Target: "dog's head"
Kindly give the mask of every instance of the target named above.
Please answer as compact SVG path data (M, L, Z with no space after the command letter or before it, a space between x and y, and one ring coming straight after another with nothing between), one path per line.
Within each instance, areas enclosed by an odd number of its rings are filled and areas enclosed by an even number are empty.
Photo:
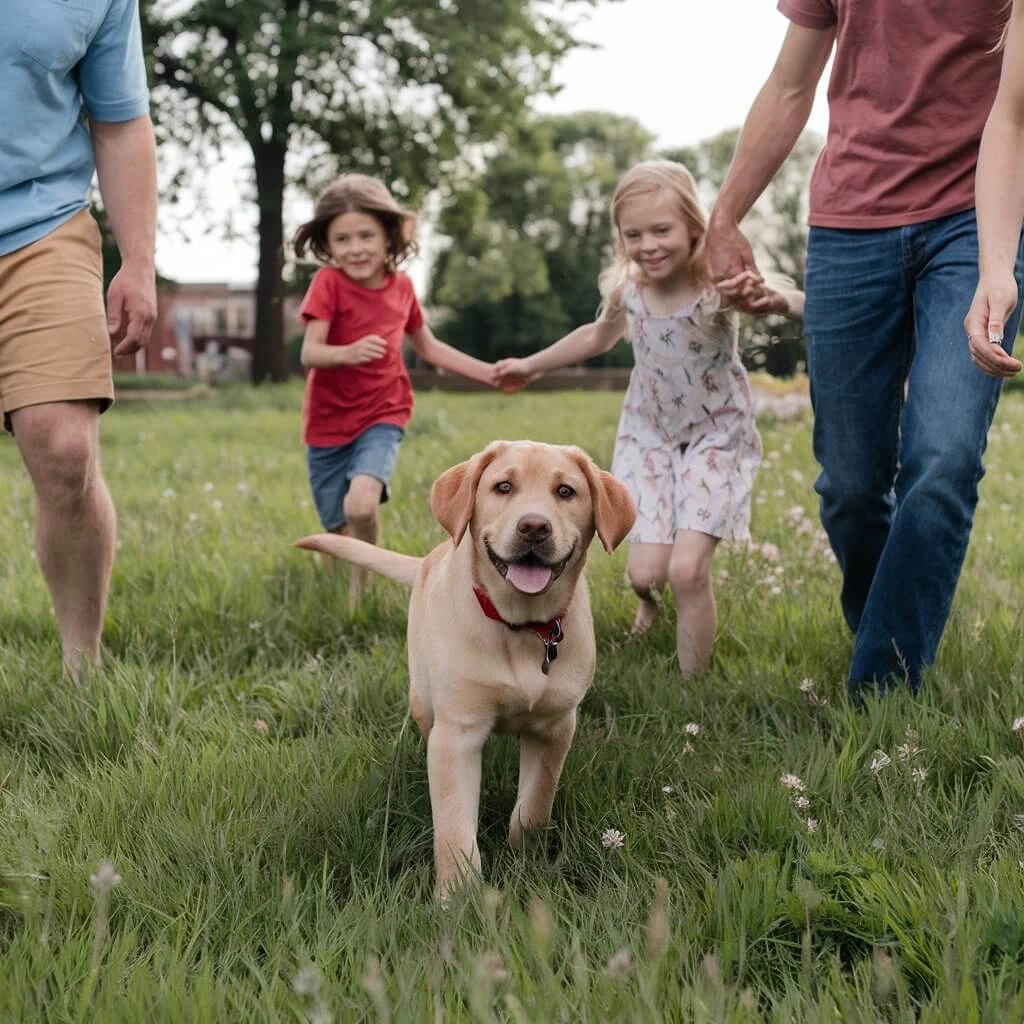
M477 575L500 608L502 596L537 597L551 593L559 600L567 600L595 532L610 554L624 538L635 521L635 507L625 488L610 474L599 469L580 448L527 442L495 442L467 461L445 472L434 484L430 501L435 516L459 547L468 530L473 540Z

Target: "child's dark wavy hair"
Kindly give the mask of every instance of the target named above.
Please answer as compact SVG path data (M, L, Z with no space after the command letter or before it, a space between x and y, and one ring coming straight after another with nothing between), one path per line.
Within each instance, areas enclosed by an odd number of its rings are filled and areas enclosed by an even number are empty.
M316 203L312 219L300 226L294 235L293 246L298 259L303 259L308 248L315 257L325 263L329 263L331 258L327 235L330 222L339 215L351 212L363 213L376 218L384 230L387 241L388 266L391 271L417 252L414 236L416 224L416 216L398 204L385 185L377 179L363 174L349 173L338 178L321 194Z

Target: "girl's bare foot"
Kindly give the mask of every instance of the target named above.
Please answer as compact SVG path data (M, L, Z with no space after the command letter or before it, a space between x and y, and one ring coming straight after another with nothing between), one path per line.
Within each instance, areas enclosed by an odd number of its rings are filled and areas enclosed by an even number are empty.
M630 634L637 637L647 632L656 622L659 612L658 603L652 599L641 598Z

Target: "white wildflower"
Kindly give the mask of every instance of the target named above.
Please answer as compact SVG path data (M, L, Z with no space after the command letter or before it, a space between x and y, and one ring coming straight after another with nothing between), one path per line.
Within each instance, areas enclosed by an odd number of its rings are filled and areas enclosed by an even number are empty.
M793 799L794 806L799 810L807 810L810 806L810 800L806 796L798 795Z
M696 736L701 732L701 727L698 723L690 722L684 726L684 731L687 735Z
M623 848L626 837L624 833L616 829L609 829L605 830L601 837L603 846L608 849L619 849Z
M874 752L874 754L868 766L870 771L877 776L887 767L891 765L891 759L883 750L879 749Z
M628 976L633 968L633 960L629 951L625 949L621 949L611 956L606 965L604 973L610 978L617 980L621 980Z
M509 978L509 974L499 954L493 951L482 953L476 963L476 971L477 977L493 984L501 983Z
M816 833L818 829L818 823L816 819L812 818L807 818L805 822L806 828L809 833Z
M802 793L806 788L804 783L797 775L790 773L785 773L780 778L781 784L786 788L795 790Z
M106 893L120 884L123 879L111 861L105 860L100 862L94 873L90 875L89 882L93 889L100 893Z
M297 994L315 996L319 993L321 984L321 974L316 965L310 964L299 971L292 980L293 989Z

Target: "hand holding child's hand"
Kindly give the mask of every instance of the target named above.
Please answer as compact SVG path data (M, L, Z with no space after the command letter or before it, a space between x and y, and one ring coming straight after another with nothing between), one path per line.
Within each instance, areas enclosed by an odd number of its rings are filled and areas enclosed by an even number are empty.
M344 365L359 365L376 360L385 354L388 344L385 339L375 335L368 335L351 344L339 348L339 353L343 353L342 360Z
M731 278L719 282L717 286L720 293L733 308L754 315L764 315L773 314L786 315L792 312L789 297L784 292L768 286L759 274L746 271Z
M538 372L529 370L527 360L523 359L509 358L501 360L494 364L493 373L494 383L506 393L515 393L525 388L529 384L543 376Z

